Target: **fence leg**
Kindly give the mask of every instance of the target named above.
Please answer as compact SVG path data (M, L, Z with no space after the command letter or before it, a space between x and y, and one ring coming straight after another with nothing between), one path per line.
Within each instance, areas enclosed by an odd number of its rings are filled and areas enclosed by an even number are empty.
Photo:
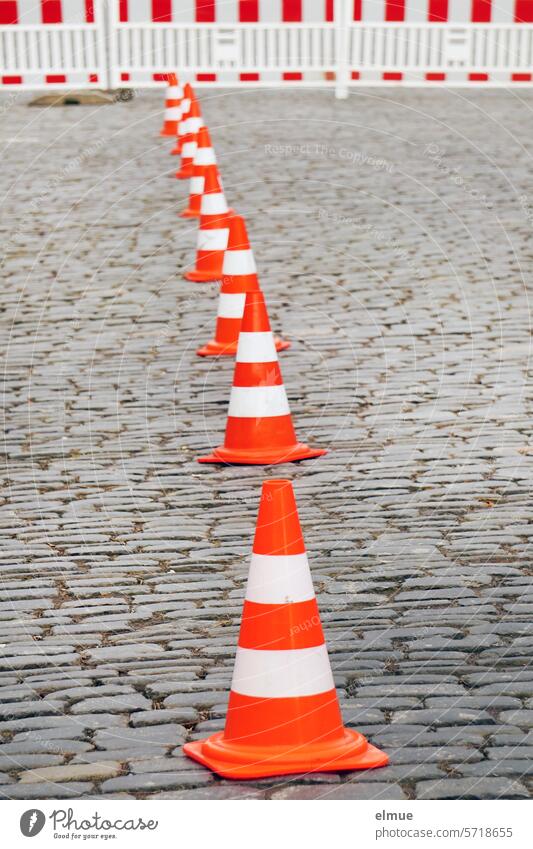
M349 67L349 43L352 3L348 0L335 0L334 5L334 13L336 25L336 80L335 95L337 99L346 99L348 95Z

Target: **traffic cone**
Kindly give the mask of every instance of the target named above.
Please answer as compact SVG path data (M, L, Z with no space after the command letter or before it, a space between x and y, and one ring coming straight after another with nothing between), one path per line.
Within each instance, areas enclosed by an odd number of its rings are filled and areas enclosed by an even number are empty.
M190 83L186 83L183 90L183 98L181 102L181 113L177 128L175 147L171 151L171 155L178 155L181 153L182 145L182 136L184 133L185 122L189 116L192 101L194 94Z
M263 295L260 290L247 293L237 350L233 383L229 406L224 445L215 449L211 455L197 459L203 463L276 464L321 456L327 452L323 449L314 449L305 444L297 442Z
M190 179L190 191L188 207L179 214L183 218L200 217L201 211L201 201L204 190L205 180L205 171L207 166L212 164L216 165L216 158L212 145L208 129L204 126L199 129L197 137L197 146L194 158L193 165L192 175Z
M229 230L228 247L224 254L222 273L222 282L219 298L215 337L203 347L197 350L197 355L206 356L235 355L237 346L247 292L259 290L259 285L254 258L249 243L244 219L238 215L232 215L229 220ZM275 337L276 350L280 351L289 347L291 343Z
M200 108L198 101L194 97L185 125L185 133L182 138L182 155L181 168L176 174L177 179L185 179L193 176L193 163L197 148L197 138L198 132L203 125L203 121Z
M181 104L183 97L183 90L179 84L175 73L168 74L168 85L166 93L164 120L163 126L160 132L161 136L176 136L178 128L178 123L181 117Z
M206 166L204 192L201 202L201 215L197 243L196 265L194 269L184 274L185 279L195 282L206 282L215 281L221 279L224 253L228 243L229 212L225 197L221 187L216 164Z
M372 745L357 731L344 727L321 625L292 486L290 480L265 480L263 485L229 701L225 730L206 739L185 744L184 753L225 778L248 779L289 774L374 768L388 764L388 756Z

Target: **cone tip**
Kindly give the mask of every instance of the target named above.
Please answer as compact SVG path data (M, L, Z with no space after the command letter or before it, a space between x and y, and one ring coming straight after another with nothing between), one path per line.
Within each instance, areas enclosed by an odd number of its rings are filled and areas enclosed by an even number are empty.
M262 499L270 502L277 498L275 496L293 495L293 491L292 482L287 479L268 479L263 481L262 487L261 498Z
M204 193L212 193L221 191L221 187L219 177L218 168L216 164L211 164L206 167L205 174Z
M267 491L274 491L282 489L288 486L292 488L292 482L288 479L268 479L263 481L263 492Z
M211 142L209 132L207 127L204 125L199 128L198 134L198 140L197 138L198 147L211 147Z
M245 221L242 215L235 213L230 217L229 226L228 250L245 249L249 249L250 247Z

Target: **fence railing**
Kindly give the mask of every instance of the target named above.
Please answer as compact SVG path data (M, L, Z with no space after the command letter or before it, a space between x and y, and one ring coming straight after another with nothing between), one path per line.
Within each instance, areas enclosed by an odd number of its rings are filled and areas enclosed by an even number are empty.
M79 88L105 88L109 87L106 41L108 35L102 7L95 4L95 20L91 23L42 25L16 25L0 27L0 71L3 81L3 88L10 87L29 89L57 87L62 88L75 86Z
M451 24L365 23L352 21L353 0L335 0L333 22L208 24L136 22L121 22L118 15L119 4L113 0L95 0L93 23L0 26L0 80L3 88L96 88L147 87L161 85L167 72L177 70L183 78L196 81L200 85L243 85L252 86L303 85L335 87L338 97L346 96L350 86L386 84L400 81L407 85L429 85L446 80L450 85L467 85L475 78L476 84L507 85L531 83L533 68L533 24Z

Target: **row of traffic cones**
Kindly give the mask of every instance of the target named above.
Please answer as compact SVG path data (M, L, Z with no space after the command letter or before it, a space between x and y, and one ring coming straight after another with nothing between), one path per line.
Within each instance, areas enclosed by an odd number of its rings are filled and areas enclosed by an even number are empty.
M291 481L266 479L263 484L226 722L224 731L184 746L185 753L225 778L244 779L309 772L363 769L385 765L389 758L357 732L344 727L321 625ZM215 336L196 352L203 357L236 355L224 444L198 461L203 463L274 464L321 456L326 451L297 441L276 352L288 348L290 343L273 335L243 217L229 209L223 191L212 145L199 105L189 83L182 90L175 75L170 74L162 135L177 137L172 153L183 156L177 178L190 177L189 205L180 215L187 218L200 217L195 268L184 275L191 282L221 281Z

